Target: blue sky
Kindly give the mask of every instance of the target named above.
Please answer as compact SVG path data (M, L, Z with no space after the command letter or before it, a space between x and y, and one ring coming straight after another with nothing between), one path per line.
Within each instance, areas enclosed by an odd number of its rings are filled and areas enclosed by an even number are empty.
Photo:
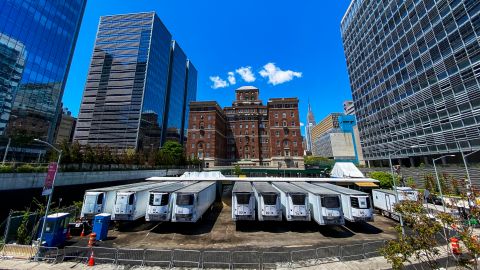
M192 0L89 0L87 5L63 99L65 105L77 116L87 75L94 43L99 17L105 15L149 11L156 11L160 18L181 46L199 71L197 100L216 100L222 106L230 105L234 98L234 89L244 85L254 85L260 89L261 98L264 102L273 97L298 97L300 101L300 111L301 121L305 122L307 103L309 98L317 121L334 111L342 111L342 102L347 99L351 99L351 95L340 33L340 22L351 0L322 1L316 0L288 1L284 0L245 0L239 1L211 0L202 1ZM235 84L228 80L228 73L235 78ZM214 89L214 80L217 86L226 86Z

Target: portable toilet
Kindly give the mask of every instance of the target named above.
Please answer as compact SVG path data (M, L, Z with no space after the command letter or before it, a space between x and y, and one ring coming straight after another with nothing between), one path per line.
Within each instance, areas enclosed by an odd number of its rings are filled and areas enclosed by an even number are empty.
M109 225L111 218L111 214L107 213L100 213L102 214L98 214L94 217L94 221L93 228L92 232L96 233L96 240L99 241L104 240L107 238Z
M60 246L65 242L67 233L67 229L70 217L70 213L58 213L54 214L47 215L47 219L45 229L43 236L43 240L44 246L49 247L56 247ZM41 231L39 231L38 237L40 237ZM44 222L45 218L41 221Z

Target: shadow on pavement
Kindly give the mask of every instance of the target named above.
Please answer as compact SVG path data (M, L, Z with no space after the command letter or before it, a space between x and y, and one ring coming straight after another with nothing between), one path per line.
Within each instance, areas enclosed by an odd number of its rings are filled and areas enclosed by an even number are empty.
M356 222L354 223L350 222L346 222L345 225L345 227L355 233L372 234L379 234L383 232L384 231L374 226L369 223L365 222Z

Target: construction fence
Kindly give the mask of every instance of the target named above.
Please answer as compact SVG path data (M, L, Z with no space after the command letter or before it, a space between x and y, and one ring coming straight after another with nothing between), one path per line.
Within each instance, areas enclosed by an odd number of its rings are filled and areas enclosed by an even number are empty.
M67 246L63 249L42 247L39 251L37 247L17 245L5 245L0 254L2 258L9 259L40 260L55 263L71 261L81 263L87 263L92 253L96 264L107 264L127 266L172 268L225 269L247 268L254 269L298 268L323 264L331 262L357 260L380 256L379 249L385 245L387 240L376 241L350 245L334 246L328 246L316 248L280 252L268 251L240 251L210 250L206 251L179 249L166 250L144 249L128 249L118 248Z

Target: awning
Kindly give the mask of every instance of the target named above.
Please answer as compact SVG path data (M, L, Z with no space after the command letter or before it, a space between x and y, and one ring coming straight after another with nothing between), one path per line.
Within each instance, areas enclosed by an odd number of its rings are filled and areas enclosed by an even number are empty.
M378 185L372 182L355 182L355 186L356 185L360 187L379 187Z

